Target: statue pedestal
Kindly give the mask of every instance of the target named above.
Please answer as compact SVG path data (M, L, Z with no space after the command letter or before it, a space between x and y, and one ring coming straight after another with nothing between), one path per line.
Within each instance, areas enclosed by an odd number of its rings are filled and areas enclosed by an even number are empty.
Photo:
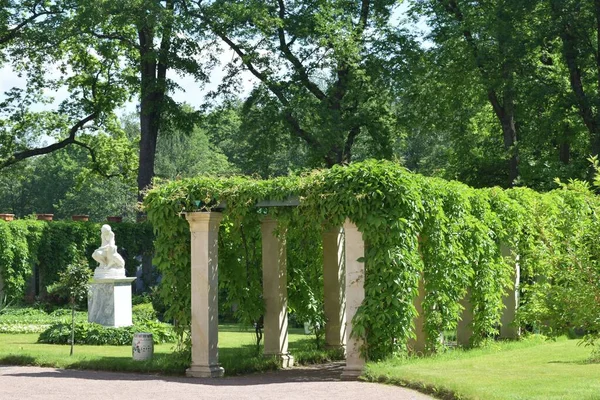
M131 283L137 278L131 277L104 277L100 278L95 275L92 281L90 291L88 298L88 322L97 323L109 327L132 326L132 298Z

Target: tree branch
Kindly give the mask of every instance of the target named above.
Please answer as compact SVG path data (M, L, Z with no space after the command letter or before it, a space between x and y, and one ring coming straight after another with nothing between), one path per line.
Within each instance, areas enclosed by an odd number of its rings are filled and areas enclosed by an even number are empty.
M114 34L108 34L100 33L92 31L87 32L93 36L100 39L115 40L119 41L124 44L134 49L138 49L139 51L139 46L133 41L127 38L120 35Z
M9 158L3 161L0 161L0 169L2 169L28 158L40 155L47 154L65 147L76 142L76 134L81 129L89 122L93 120L98 116L98 112L94 112L77 122L69 131L68 137L58 142L45 147L30 149L15 153Z
M3 45L14 39L19 35L21 30L27 25L35 20L39 17L45 15L51 15L61 13L57 11L47 11L35 12L35 9L31 16L7 31L4 36L0 36L0 45Z
M87 149L90 154L91 158L92 158L93 170L100 175L106 178L110 178L115 177L120 175L116 174L108 174L101 170L97 166L97 158L95 150L92 147L85 143L77 140L73 140L72 144L74 144L84 148Z
M291 51L287 42L284 28L281 24L277 30L281 50L285 57L293 66L295 71L297 72L301 82L315 97L321 101L327 100L326 94L320 90L318 86L313 82L310 79L304 66L300 61ZM285 19L285 6L283 0L278 0L279 8L279 17L282 24Z

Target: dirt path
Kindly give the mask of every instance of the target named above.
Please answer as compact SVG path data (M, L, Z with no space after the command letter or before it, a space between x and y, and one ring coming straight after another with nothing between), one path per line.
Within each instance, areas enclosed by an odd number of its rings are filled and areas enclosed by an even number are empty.
M34 367L0 366L0 399L5 400L19 399L68 400L72 399L83 400L141 399L139 400L218 399L258 399L289 400L294 399L311 400L324 399L369 400L391 399L402 400L429 400L433 398L414 391L398 387L362 382L343 382L338 379L341 369L340 363L314 367L310 367L218 379L204 379L123 373L70 370Z

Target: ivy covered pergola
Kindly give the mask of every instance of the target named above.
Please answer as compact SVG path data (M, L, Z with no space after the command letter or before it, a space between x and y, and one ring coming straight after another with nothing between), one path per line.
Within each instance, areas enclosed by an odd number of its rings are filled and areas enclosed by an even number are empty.
M288 350L288 300L300 292L288 292L290 280L310 271L301 263L322 263L322 268L309 270L320 274L315 292L322 297L326 346L344 349L347 362L341 377L351 379L361 374L366 360L377 360L405 351L420 354L434 352L441 346L440 333L455 330L459 347L475 346L492 337L515 338L520 334L519 324L534 324L542 328L553 321L552 306L563 304L568 291L560 289L560 280L536 279L540 276L560 276L571 271L562 267L576 258L587 271L586 260L593 262L600 225L600 202L594 194L581 188L566 186L544 195L525 188L503 190L499 188L474 189L462 184L413 174L394 162L368 161L295 176L258 181L247 177L213 178L201 177L164 184L149 192L144 204L156 233L156 262L163 275L160 292L168 305L168 316L177 320L181 335L191 326L192 363L187 372L190 376L214 377L223 375L218 359L218 299L219 267L229 282L234 282L238 273L247 274L231 295L236 303L249 298L246 322L264 313L264 356L275 357L283 368L292 366L294 361ZM257 258L234 268L246 255L240 245L242 226ZM219 250L228 257L226 265L219 266ZM293 239L309 242L309 246L290 246ZM594 302L594 291L585 299ZM521 315L516 322L517 306Z
M350 219L346 219L342 227L323 232L323 272L325 327L325 339L327 348L339 348L345 352L346 364L341 375L342 380L355 380L363 373L365 358L361 351L362 339L357 335L352 335L352 321L365 296L365 244L362 233ZM225 372L218 364L218 242L219 226L222 216L220 211L208 212L186 212L185 216L190 225L191 245L191 320L192 362L185 374L192 377L221 377ZM268 214L261 220L262 246L263 298L265 304L264 325L264 357L276 357L282 368L291 368L294 362L293 356L288 353L288 320L286 236L275 218ZM519 264L514 262L514 286L503 298L505 307L502 317L501 338L518 338L518 329L513 324L518 303ZM409 343L411 351L421 353L426 351L426 338L422 305L425 295L422 278L419 282L418 295L414 300L417 316L414 321L415 337ZM472 334L473 310L468 293L461 301L463 309L457 328L457 341L459 345L469 346ZM285 202L271 201L260 202L257 206L264 207L298 206L297 199L292 199ZM505 257L512 257L509 248L503 247Z
M325 325L325 339L327 348L339 348L346 351L346 366L342 374L343 379L355 379L363 372L364 360L360 353L361 340L351 335L353 318L364 297L364 240L356 225L348 219L342 227L323 233L323 270ZM191 312L192 364L185 374L195 377L221 377L224 371L218 364L218 238L219 226L222 216L220 212L190 212L185 214L190 226L191 242L191 266L192 308ZM264 356L277 358L283 368L293 367L294 358L288 352L287 257L285 231L279 230L277 219L268 215L261 221L262 243L263 299L265 304L264 323ZM273 203L260 205L274 207Z

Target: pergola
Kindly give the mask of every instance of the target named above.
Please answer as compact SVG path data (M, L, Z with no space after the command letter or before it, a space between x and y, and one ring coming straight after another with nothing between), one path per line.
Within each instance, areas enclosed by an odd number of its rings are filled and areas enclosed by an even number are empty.
M340 378L350 380L362 374L365 362L360 352L361 340L350 335L352 331L352 320L364 298L364 247L363 235L351 220L346 219L343 226L323 233L323 277L324 291L325 337L327 347L344 349L346 356L346 364ZM218 233L222 215L220 211L205 212L189 212L185 214L190 227L191 239L191 322L192 362L185 374L192 377L220 377L224 372L218 361ZM286 233L278 228L278 221L268 214L261 220L262 246L263 298L265 303L264 326L264 355L277 358L284 369L293 366L293 358L288 352L287 277ZM504 296L505 307L500 336L506 338L516 338L519 334L518 328L513 326L518 299L519 268L516 257L507 247L503 247L503 255L514 260L514 285ZM409 346L414 352L424 352L426 348L422 302L425 294L422 278L419 283L418 295L413 301L419 315L414 321L416 338L410 341ZM461 303L464 308L457 330L457 341L459 345L468 345L472 333L471 322L474 315L468 293ZM298 205L297 200L282 202L261 202L256 206L265 207Z

